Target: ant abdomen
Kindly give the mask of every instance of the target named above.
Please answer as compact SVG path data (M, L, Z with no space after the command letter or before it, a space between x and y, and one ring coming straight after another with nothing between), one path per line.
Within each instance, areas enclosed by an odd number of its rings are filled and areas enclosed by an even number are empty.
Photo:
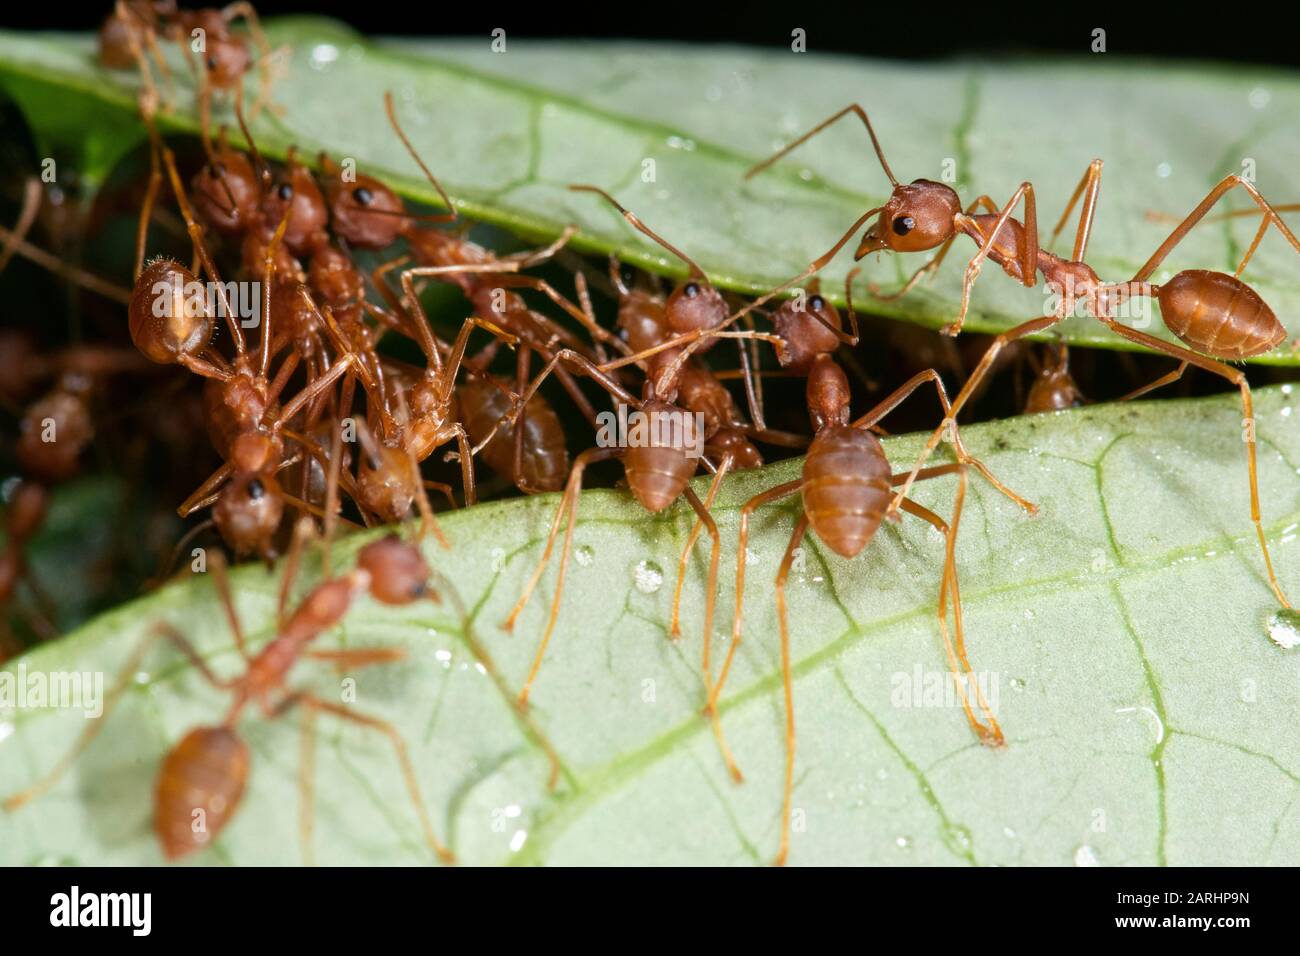
M276 478L268 472L260 473L235 474L221 491L213 508L212 517L222 537L237 554L267 554L270 550L270 543L281 522L284 508L284 495Z
M885 514L893 494L890 482L891 470L878 439L869 431L845 425L831 425L819 430L809 447L802 471L804 510L811 527L821 541L834 552L845 558L853 558L869 543Z
M196 354L208 344L213 332L213 318L207 310L203 297L193 294L199 286L195 275L174 259L160 258L149 264L137 279L132 294L128 312L129 331L136 348L150 360L160 364L174 364L183 356Z
M69 479L79 471L79 458L94 436L94 427L83 397L61 387L28 407L20 423L20 433L16 449L18 460L24 472L41 481L56 483Z
M679 498L700 465L698 458L690 457L679 443L663 442L664 435L671 435L677 429L668 427L664 423L683 419L686 413L678 407L665 402L652 400L644 402L640 410L648 424L646 431L649 442L636 442L626 449L623 460L629 488L639 503L651 513L659 513Z
M418 548L393 534L362 547L357 558L357 565L370 575L369 589L372 596L382 603L393 605L408 604L428 594L430 570Z
M528 400L520 423L499 425L496 433L477 454L497 474L504 475L533 492L559 491L564 487L570 464L563 427L555 410L543 396L537 394ZM474 377L458 388L459 407L464 426L475 446L511 411L512 398L487 377ZM524 428L521 474L514 474L514 453L515 431L518 427Z
M1205 270L1187 270L1177 274L1158 288L1157 295L1164 324L1180 339L1196 350L1217 358L1233 360L1248 358L1268 352L1284 340L1286 331L1271 309L1250 286L1229 274Z
M168 753L162 764L156 786L154 828L166 858L174 860L209 845L220 833L240 804L249 771L249 752L247 746L230 727L210 726L191 729Z

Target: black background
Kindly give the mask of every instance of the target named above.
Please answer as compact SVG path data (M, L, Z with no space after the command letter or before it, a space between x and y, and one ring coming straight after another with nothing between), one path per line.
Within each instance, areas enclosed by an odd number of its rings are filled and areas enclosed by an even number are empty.
M264 17L290 13L317 13L341 19L364 33L485 36L498 26L519 37L606 37L787 46L794 27L806 29L808 49L907 59L939 58L971 53L997 56L1020 53L1089 55L1094 28L1106 29L1108 53L1127 55L1223 60L1290 66L1300 65L1300 41L1294 28L1295 12L1273 14L1266 8L1211 4L1064 3L951 5L870 0L834 4L801 2L725 4L664 2L660 0L606 0L602 3L536 2L525 4L413 0L268 0L255 4ZM112 6L110 0L81 0L77 2L6 0L0 20L7 28L94 30ZM202 6L202 0L181 0L184 6Z

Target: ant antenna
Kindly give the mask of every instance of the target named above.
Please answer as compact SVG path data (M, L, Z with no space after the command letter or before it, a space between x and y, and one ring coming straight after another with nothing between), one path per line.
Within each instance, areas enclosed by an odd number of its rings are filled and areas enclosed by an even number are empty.
M432 220L449 222L454 221L458 218L458 213L451 199L423 161L411 143L401 126L397 118L391 91L385 91L385 106L390 123L410 154L439 195L449 211L449 215Z
M635 215L620 204L606 191L593 185L583 184L575 184L568 187L569 191L594 193L602 197L619 211L628 223L666 249L687 264L692 278L707 280L705 273L690 257L657 234L642 222Z

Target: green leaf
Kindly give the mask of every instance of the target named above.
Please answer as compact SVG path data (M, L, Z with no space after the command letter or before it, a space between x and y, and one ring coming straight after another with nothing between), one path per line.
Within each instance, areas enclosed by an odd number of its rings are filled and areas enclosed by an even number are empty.
M920 67L810 54L635 44L545 44L508 39L507 53L492 53L487 36L480 41L366 41L332 21L287 18L271 25L272 41L293 48L288 77L275 88L285 115L254 124L260 147L277 157L293 142L309 155L322 148L353 159L412 198L437 201L386 123L381 93L394 90L413 141L467 215L540 238L554 236L569 222L582 227L576 247L619 254L654 271L682 274L681 264L631 231L611 209L563 188L574 181L601 184L704 267L720 285L744 292L763 291L799 273L861 214L884 198L886 183L862 129L846 121L748 185L743 170L839 108L860 99L871 111L892 165L902 180L952 178L967 202L982 192L1003 203L1023 180L1033 181L1046 234L1093 157L1106 159L1105 175L1089 259L1105 280L1128 279L1169 233L1171 224L1147 219L1148 210L1184 216L1224 174L1250 174L1273 202L1296 202L1291 160L1300 150L1300 81L1292 74L1242 67L1160 66L1110 55L1042 62L958 63ZM74 138L93 176L140 136L132 116L137 74L99 70L89 36L0 33L0 78L47 141ZM925 260L917 256L868 262L858 300L873 311L937 328L954 318L964 264L956 252L937 278L896 303L869 300L866 281L891 289ZM1272 234L1246 274L1288 328L1288 343L1257 362L1300 364L1300 260L1278 235ZM1258 223L1252 216L1203 224L1180 246L1156 280L1187 267L1234 270ZM1045 297L988 268L977 286L967 330L994 332L1044 313ZM1129 347L1093 319L1078 317L1059 327L1071 344ZM162 123L171 130L195 131L193 99L184 91ZM824 272L827 294L840 301L848 253ZM642 180L653 159L654 182ZM1243 196L1223 208L1245 208Z
M970 450L1043 509L1029 519L981 480L973 478L957 550L972 666L986 678L1010 745L998 753L977 745L958 707L907 695L946 672L934 610L944 542L927 524L910 518L883 528L861 556L843 561L811 538L789 588L799 741L793 864L1288 864L1300 857L1300 741L1293 728L1300 697L1300 657L1268 639L1275 608L1249 521L1240 407L1229 398L1094 407L965 429ZM755 519L744 637L724 711L724 726L748 781L729 782L701 708L700 627L706 548L700 547L688 576L684 640L674 645L664 634L676 558L692 517L683 506L649 518L620 491L586 493L558 629L535 689L533 715L560 753L565 771L555 792L546 790L547 762L511 708L543 623L554 574L549 572L513 637L498 629L540 551L554 496L457 511L442 523L454 549L425 548L473 614L473 630L497 660L500 683L477 668L450 605L385 610L364 599L321 647L405 646L409 660L358 672L355 708L393 720L407 740L437 828L466 863L742 863L767 861L776 850L783 766L781 701L772 580L798 505L765 508ZM228 702L169 649L158 648L103 732L56 789L0 822L0 862L155 863L160 857L149 824L153 781L162 753L192 725L220 721ZM388 745L360 729L321 718L316 758L316 858L325 863L429 863ZM110 677L155 621L170 620L196 641L221 675L239 664L208 580L195 579L126 606L8 666L10 674L105 670ZM254 753L250 790L228 830L197 861L253 864L297 862L297 725L250 714L240 726ZM1300 593L1300 440L1290 386L1256 394L1264 520L1283 585ZM0 795L20 790L51 765L86 724L78 711L11 707L0 711ZM715 512L725 543L718 632L729 619L738 503L797 472L793 460L727 481ZM276 580L255 566L236 572L238 609L255 643L270 637ZM334 698L342 677L324 665L302 662L290 682ZM954 478L918 484L917 499L949 516ZM885 442L895 469L907 468L919 447L915 436ZM345 567L361 538L341 542L335 557Z

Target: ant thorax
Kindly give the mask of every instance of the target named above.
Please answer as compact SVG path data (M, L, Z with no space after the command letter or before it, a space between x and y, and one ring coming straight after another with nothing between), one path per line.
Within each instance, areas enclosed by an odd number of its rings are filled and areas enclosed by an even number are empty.
M1101 294L1104 286L1094 270L1085 263L1063 259L1040 249L1038 256L1038 266L1044 277L1048 290L1060 299L1054 314L1061 318L1073 313L1078 302L1083 302L1089 314L1096 316L1107 315L1115 303L1110 296Z

